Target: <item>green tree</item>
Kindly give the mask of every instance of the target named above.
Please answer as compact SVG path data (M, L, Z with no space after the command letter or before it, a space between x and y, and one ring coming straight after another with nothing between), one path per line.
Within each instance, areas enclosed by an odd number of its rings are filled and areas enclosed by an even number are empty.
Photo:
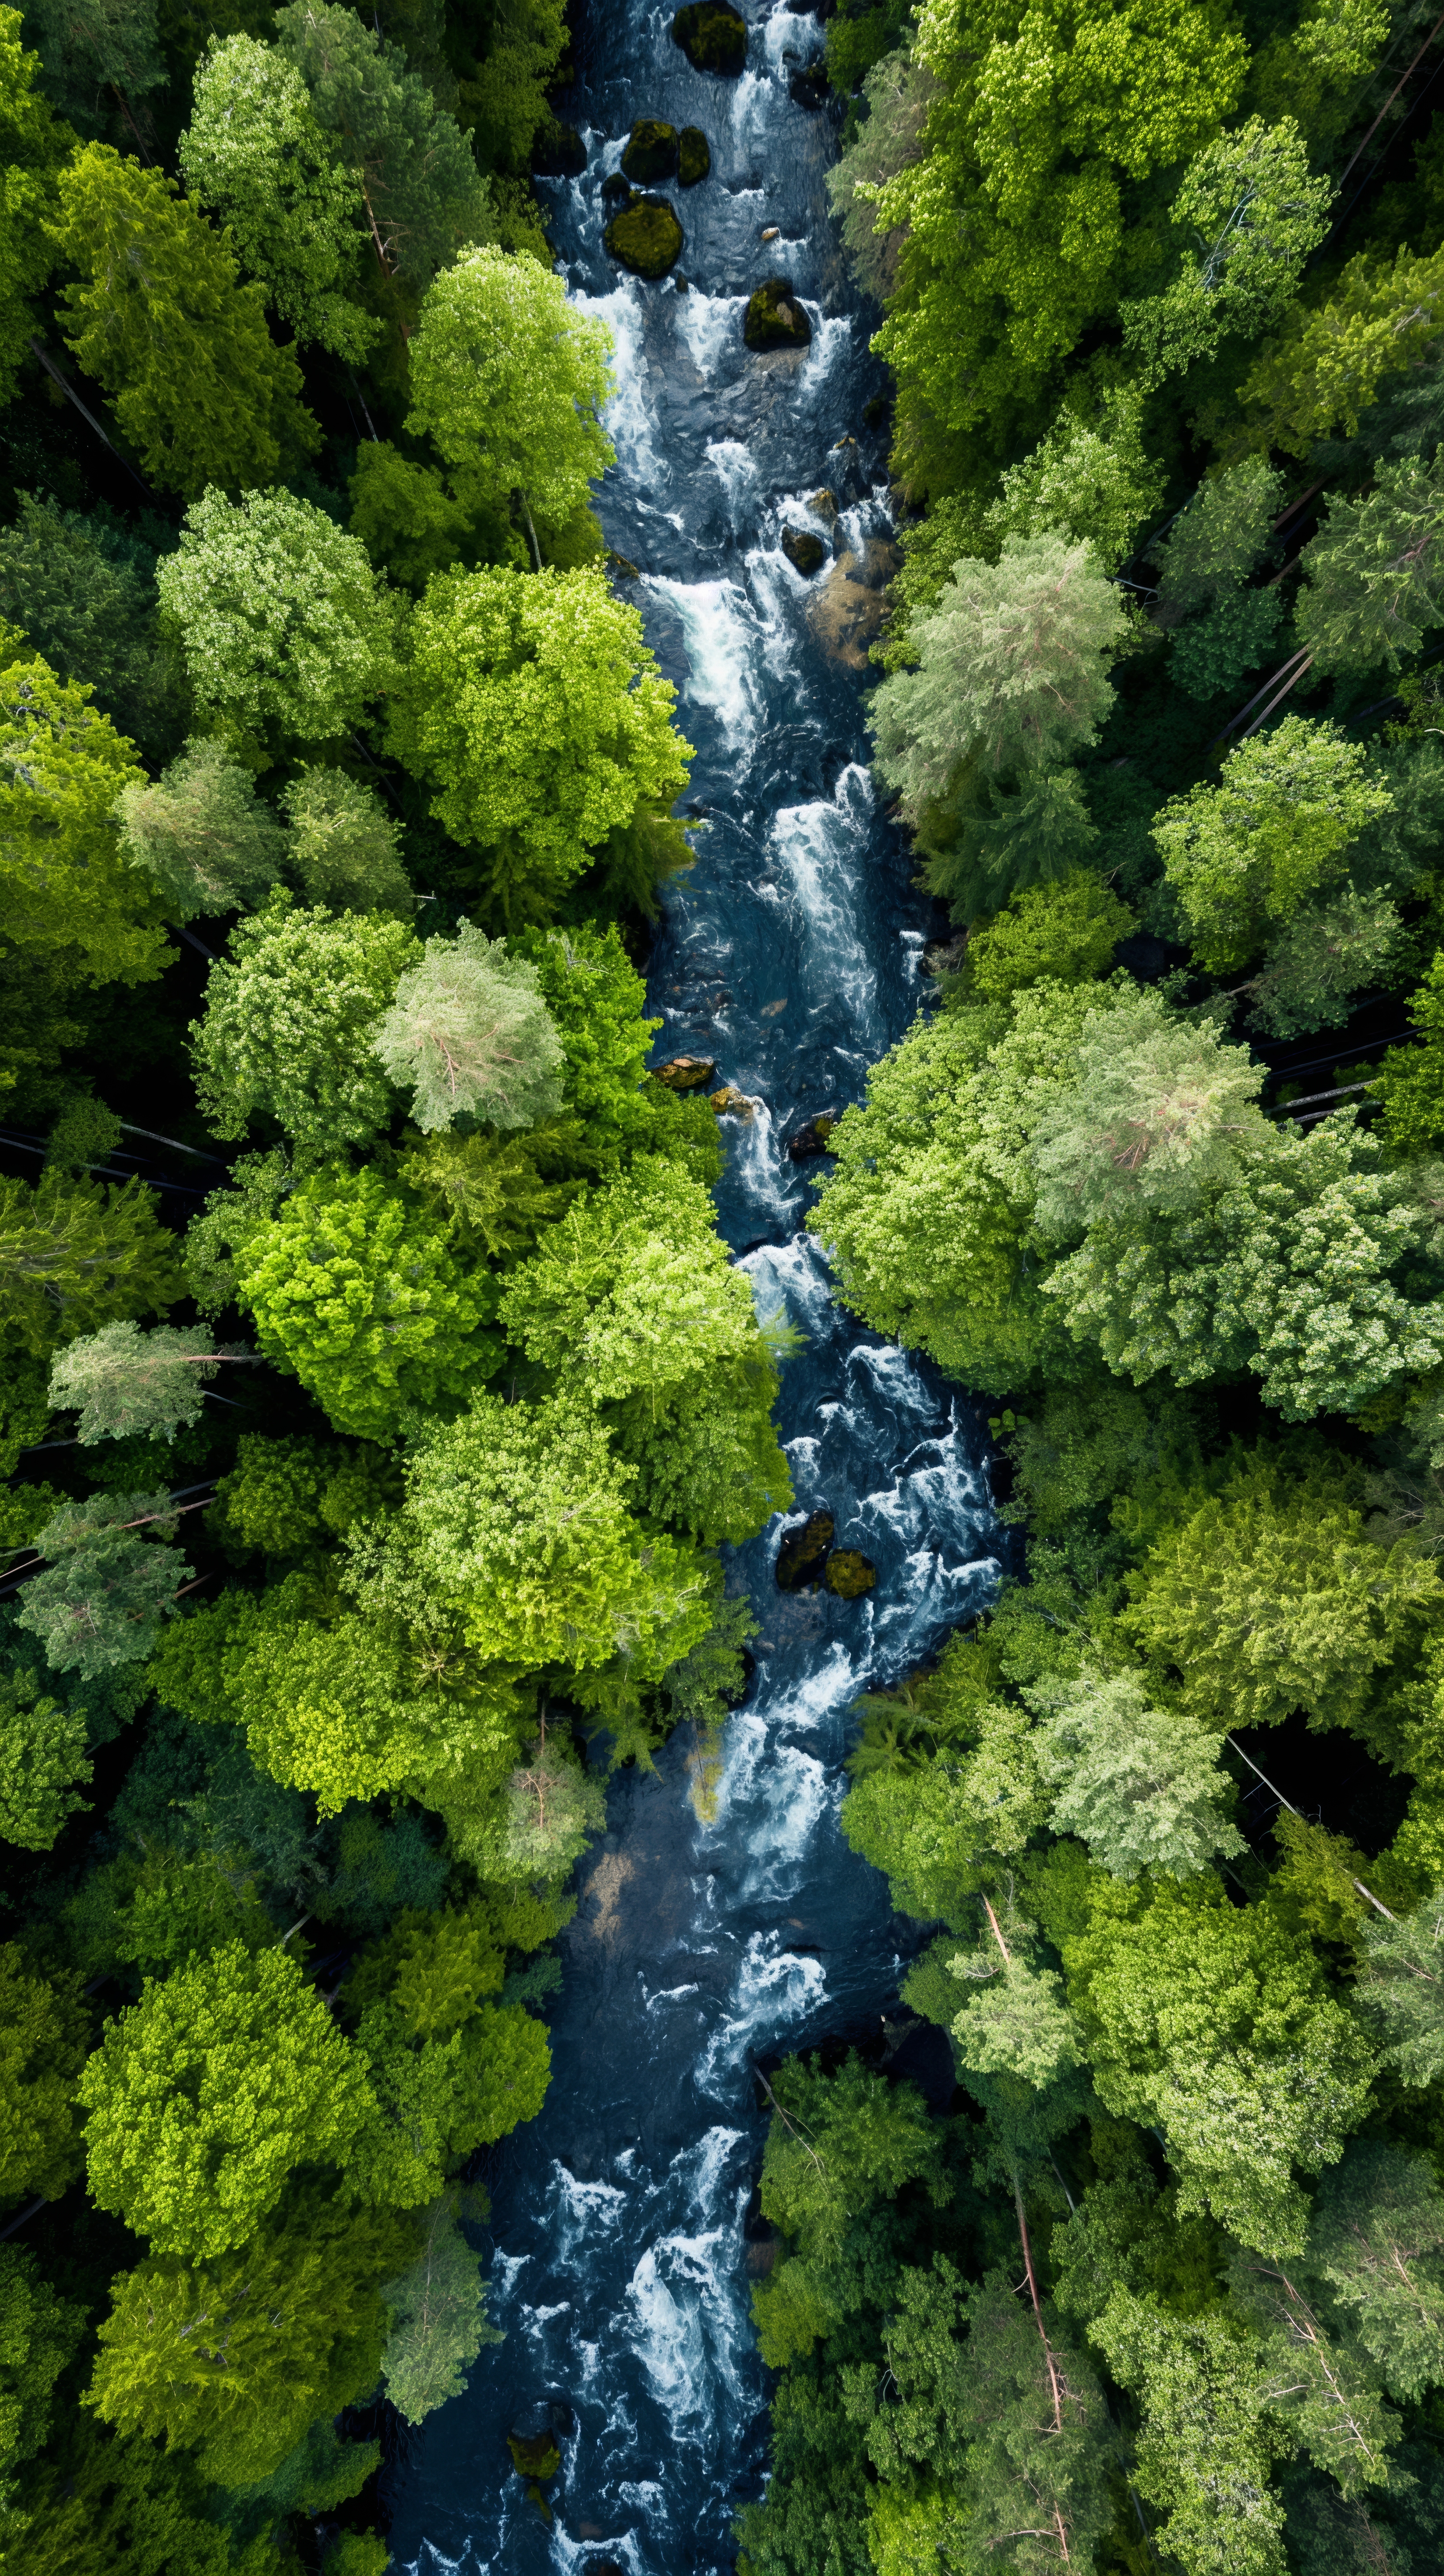
M89 2576L197 2576L262 2576L275 2548L267 2531L248 2543L214 2516L214 2494L185 2455L163 2453L143 2435L119 2438L72 2424L61 2460L41 2464L28 2481L25 2546L34 2576L62 2576L81 2563ZM373 2565L363 2576L378 2576Z
M1174 276L1162 294L1123 303L1124 344L1141 353L1156 373L1186 368L1196 359L1213 355L1225 333L1256 336L1280 318L1294 298L1305 260L1325 237L1335 187L1328 178L1310 176L1306 143L1292 117L1269 128L1258 116L1211 141L1189 164L1170 209L1170 226L1187 243Z
M391 717L389 740L405 765L431 789L431 810L457 842L485 853L474 869L490 915L504 926L545 919L611 831L631 820L641 802L670 801L685 786L691 749L672 728L673 687L660 676L636 610L613 596L599 571L524 575L497 569L436 576L415 616L402 688Z
M37 319L31 299L45 289L55 258L46 227L55 205L54 179L74 146L74 135L57 119L35 84L43 69L39 54L25 49L20 40L24 12L7 8L0 18L0 260L0 400L13 400L21 367L29 360Z
M1121 2290L1092 2330L1116 2378L1138 2395L1144 2417L1134 2471L1141 2494L1166 2516L1159 2536L1188 2576L1284 2576L1283 2505L1271 2485L1270 2472L1287 2444L1269 2415L1267 2386L1253 2339L1232 2318L1214 2309L1192 2317L1176 2317L1154 2301Z
M493 245L473 248L440 274L427 293L411 354L409 431L428 435L453 472L462 501L474 496L504 512L518 493L538 570L533 514L560 522L586 503L591 484L615 458L600 422L610 391L611 335L602 321L580 314L567 298L564 280L526 252L511 257Z
M33 2257L11 2244L0 2253L0 2514L15 2532L13 2472L45 2447L51 2428L52 2394L56 2380L72 2358L83 2331L81 2310L61 2299L37 2272Z
M157 2253L114 2281L110 2314L99 2324L94 2372L82 2402L119 2430L165 2437L170 2449L194 2448L203 2474L233 2489L271 2476L313 2422L369 2395L376 2383L388 2323L379 2288L388 2268L413 2250L414 2228L392 2216L366 2212L310 2183L294 2189L269 2223L263 2223L240 2249L208 2247L198 2261Z
M1275 2256L1302 2251L1308 2209L1294 2169L1312 2174L1336 2159L1363 2113L1374 2063L1342 2006L1328 1992L1310 1944L1286 1933L1265 1907L1232 1908L1220 1882L1210 1876L1184 1882L1161 1879L1146 1896L1103 1878L1094 1886L1090 1929L1062 1945L1070 2003L1083 2027L1097 2092L1115 2116L1158 2124L1179 2179L1179 2209L1210 2211L1248 2245Z
M123 787L114 807L122 852L133 867L149 872L170 918L185 921L202 914L223 912L258 901L278 879L285 847L282 831L269 807L256 797L252 775L218 737L193 737L157 781L135 779Z
M385 276L398 275L416 292L467 243L490 236L490 200L466 139L451 115L439 108L425 80L407 66L406 54L333 0L292 0L276 12L277 47L306 83L315 117L359 188L374 248Z
M419 593L434 573L445 571L470 550L475 533L474 514L449 494L438 471L405 458L388 441L370 440L360 445L349 488L352 502L350 528L364 543L373 562L397 582Z
M1292 715L1225 756L1218 785L1201 785L1167 803L1152 830L1170 885L1180 902L1200 964L1217 973L1245 963L1275 926L1288 922L1310 895L1336 885L1347 874L1347 852L1366 826L1391 810L1393 798L1383 782L1370 774L1365 746L1348 741L1331 725Z
M1266 949L1261 969L1248 985L1250 1021L1270 1036L1285 1040L1344 1024L1359 992L1379 989L1403 980L1411 945L1394 904L1381 894L1361 894L1348 882L1330 902L1301 910Z
M425 1134L448 1128L459 1113L503 1130L532 1126L560 1108L562 1043L539 991L536 969L524 958L509 956L504 939L493 943L462 918L455 939L430 938L419 962L404 969L372 1045L392 1083L413 1092L412 1117Z
M1218 1768L1219 1746L1192 1715L1153 1703L1142 1675L1128 1669L1051 1686L1037 1685L1027 1696L1047 1719L1040 1733L1038 1757L1043 1776L1056 1787L1051 1819L1055 1830L1080 1836L1094 1860L1120 1880L1133 1881L1144 1871L1184 1878L1199 1874L1218 1850L1234 1857L1247 1847L1225 1814L1230 1784Z
M89 2046L89 2023L78 1976L63 1974L49 1979L38 1973L19 1943L0 1946L0 2058L4 2079L0 2089L0 2203L9 2205L37 2194L57 2200L82 2170L84 2159L76 2111L77 2085Z
M1261 2333L1267 2397L1275 2417L1319 2469L1327 2471L1346 2497L1392 2483L1391 2447L1398 2443L1401 2428L1396 2414L1381 2400L1375 2371L1357 2344L1330 2334L1322 2303L1298 2265L1237 2256L1229 2269L1235 2299Z
M292 1955L276 1947L254 1956L238 1941L176 1971L162 1983L146 1979L140 2002L106 2025L100 2046L88 2061L78 2090L88 2112L86 2151L92 2196L150 2239L154 2253L204 2261L247 2244L282 2197L289 2174L297 2164L335 2161L346 2154L371 2106L364 2061L353 2054Z
M240 1137L258 1115L273 1119L288 1136L303 1167L349 1144L366 1145L388 1124L395 1105L391 1086L377 1063L375 1042L401 974L417 956L417 943L407 924L382 914L336 916L323 908L301 909L282 892L260 914L238 924L228 940L229 958L212 965L207 981L205 1014L192 1028L199 1100L216 1134Z
M39 1531L35 1547L48 1564L27 1580L16 1616L17 1625L41 1639L53 1670L75 1670L88 1680L118 1665L145 1660L193 1567L168 1547L149 1543L139 1535L140 1526L174 1527L167 1494L128 1491L94 1496L84 1503L63 1505Z
M287 860L308 902L340 911L409 914L417 901L398 855L399 828L374 792L338 768L303 765L282 792L280 801L292 827Z
M1135 927L1136 916L1092 870L1076 869L1053 883L1016 892L994 919L970 933L965 961L969 983L985 1000L1005 1002L1025 986L1045 980L1067 983L1088 981L1106 971L1117 945Z
M159 1224L157 1194L132 1179L118 1188L51 1170L33 1187L21 1181L0 1181L0 1314L9 1336L28 1351L46 1356L58 1341L122 1316L168 1307L184 1292L173 1239Z
M1390 267L1386 259L1365 251L1345 265L1333 294L1323 304L1295 306L1275 340L1262 353L1240 391L1240 401L1255 409L1248 428L1260 443L1305 457L1316 440L1339 430L1352 437L1382 388L1399 374L1426 374L1437 360L1443 323L1444 249L1421 256L1401 246Z
M1206 477L1151 554L1159 572L1159 603L1168 622L1198 614L1238 590L1269 545L1284 496L1284 478L1262 458L1250 457Z
M407 2423L415 2424L467 2387L466 2370L484 2345L504 2340L487 2319L480 2260L461 2231L454 2194L443 2194L426 2214L424 2243L416 2263L405 2273L386 2285L384 2293L392 2322L381 2362L387 2396Z
M265 325L261 288L240 286L231 250L161 170L124 159L108 147L93 142L82 149L59 178L60 215L53 236L80 280L62 289L65 336L81 367L111 395L120 428L154 481L191 499L211 485L233 488L272 481L291 459L318 444L317 426L300 401L301 377L296 356L273 341Z
M157 575L163 616L178 635L200 713L219 731L257 740L285 739L311 745L342 737L393 679L394 611L361 545L322 509L281 489L247 492L237 505L212 488L186 512L178 550L163 559Z
M449 1219L437 1220L409 1190L388 1184L373 1166L354 1174L325 1171L302 1181L270 1222L258 1226L237 1252L236 1281L240 1301L254 1314L260 1347L314 1394L337 1429L366 1437L390 1437L402 1408L456 1397L500 1365L501 1346L481 1329L495 1310L490 1278L465 1267L451 1252Z
M33 1675L12 1674L0 1682L0 1838L23 1849L50 1850L70 1815L86 1808L75 1787L89 1784L92 1774L87 1752L88 1732L84 1713L37 1691Z
M0 613L25 636L30 653L44 657L64 685L90 684L97 701L121 733L143 741L147 749L170 750L181 711L177 672L155 629L154 555L115 515L101 508L86 516L30 494L18 494L19 519L0 535Z
M1383 1101L1385 1133L1392 1148L1407 1153L1444 1141L1444 1000L1444 951L1437 951L1421 983L1409 999L1408 1015L1422 1045L1389 1049L1370 1087Z
M862 85L868 113L844 145L826 180L829 202L840 226L851 265L865 291L880 303L895 290L905 234L880 228L875 213L877 190L906 166L922 158L928 111L938 88L932 74L905 43L887 52L869 69ZM828 41L833 43L844 21L833 20Z
M1153 996L1141 996L1082 1026L1073 1055L1074 1081L1058 1100L1044 1109L1034 1131L1033 1158L1038 1177L1036 1212L1043 1233L1062 1237L1109 1219L1125 1224L1153 1212L1180 1213L1196 1207L1211 1192L1236 1181L1244 1155L1270 1133L1256 1106L1263 1075L1244 1049L1223 1045L1215 1027L1169 1021Z
M13 662L0 676L4 730L0 743L0 880L4 941L31 961L58 951L58 962L87 978L135 983L155 979L171 957L154 888L128 860L112 817L117 794L141 778L131 745L92 704L89 685L63 685L46 663L37 658Z
M77 1437L82 1446L107 1438L125 1438L138 1431L168 1436L201 1418L206 1383L223 1363L250 1357L235 1346L217 1351L204 1327L157 1327L143 1337L134 1321L119 1321L70 1343L57 1357L51 1371L49 1398L52 1407L79 1410Z
M549 2081L550 2051L546 2029L520 2006L483 2005L447 2037L417 2039L396 2007L379 2002L361 2015L358 2046L371 2077L375 2108L361 2128L347 2158L346 2177L365 2199L382 2206L416 2208L438 2197L446 2180L480 2145L493 2143L539 2111Z
M158 87L167 75L157 36L157 0L32 0L29 14L44 62L46 82L64 113L91 121L102 108L101 93L108 88L123 103L137 99Z
M591 1837L605 1826L605 1798L599 1783L589 1777L572 1753L546 1737L544 1728L536 1742L525 1749L523 1761L510 1773L506 1786L506 1817L498 1862L513 1874L530 1878L561 1878L581 1856Z
M1307 2267L1324 2285L1329 2302L1347 2321L1395 2397L1415 2401L1444 2378L1444 2198L1429 2159L1379 2139L1356 2139L1324 2180L1316 2200L1308 2238Z
M1298 636L1321 671L1358 672L1381 664L1395 672L1444 619L1444 447L1438 447L1431 464L1419 455L1380 465L1370 492L1358 502L1336 494L1327 499L1324 526L1303 552L1306 582L1295 609Z
M1144 450L1141 435L1142 397L1121 390L1105 401L1097 429L1068 404L1061 408L1046 437L1021 462L1003 470L998 500L988 509L988 524L1004 536L1039 537L1053 530L1091 544L1103 569L1112 572L1129 559L1135 541L1162 498L1165 477Z
M1437 2081L1444 2068L1444 1899L1438 1891L1423 1905L1403 1919L1375 1918L1363 1928L1356 1994L1358 2002L1386 2054L1397 2064L1406 2081L1422 2088Z
M211 36L195 74L193 114L177 152L190 196L223 219L241 267L264 286L268 304L302 344L312 342L353 363L364 358L383 328L354 301L359 261L365 241L363 199L354 175L337 166L330 143L315 118L306 84L293 62L249 35Z

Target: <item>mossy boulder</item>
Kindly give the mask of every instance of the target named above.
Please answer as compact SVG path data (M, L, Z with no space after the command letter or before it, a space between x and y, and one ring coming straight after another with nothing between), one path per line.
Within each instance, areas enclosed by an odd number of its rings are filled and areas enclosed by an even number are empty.
M671 1091L686 1091L698 1088L712 1079L717 1070L715 1058L681 1055L652 1068L655 1078Z
M527 2480L538 2484L556 2477L562 2465L561 2454L553 2432L547 2429L532 2435L508 2434L508 2446L517 2472Z
M690 188L709 177L711 166L710 147L706 136L700 128L686 127L681 130L679 137L678 179L682 188Z
M609 174L603 179L600 192L604 202L619 201L629 201L633 193L631 183L619 170Z
M679 159L679 139L677 129L670 124L654 119L641 119L633 123L621 160L621 170L629 181L645 185L677 174Z
M819 569L826 557L827 549L822 539L811 532L788 527L783 530L780 541L782 550L789 561L801 575L810 576Z
M873 1588L877 1580L877 1568L859 1550L837 1549L828 1554L823 1574L824 1587L835 1596L844 1599L857 1599Z
M806 1122L788 1141L787 1151L790 1159L797 1163L832 1152L830 1137L837 1123L833 1116L823 1113Z
M801 304L796 300L790 280L779 274L765 279L749 299L744 319L743 334L747 348L759 351L807 347L812 337L811 324Z
M801 1527L787 1531L781 1541L775 1567L775 1578L778 1588L786 1594L817 1587L823 1579L824 1566L834 1533L835 1523L831 1513L820 1510L812 1513Z
M653 280L662 278L680 256L684 240L683 229L668 200L634 194L605 227L604 244L609 255L634 274Z
M744 66L747 41L746 20L725 0L697 0L679 10L673 19L671 32L673 40L684 52L695 68L728 77L738 77Z

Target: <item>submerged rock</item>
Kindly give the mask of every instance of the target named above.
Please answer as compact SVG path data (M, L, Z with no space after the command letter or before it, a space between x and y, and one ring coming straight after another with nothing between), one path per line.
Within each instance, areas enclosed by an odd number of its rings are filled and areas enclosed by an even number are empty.
M877 1580L877 1569L872 1562L857 1550L839 1549L831 1551L826 1560L822 1578L825 1589L841 1599L858 1598L873 1588Z
M788 526L783 530L780 541L783 553L801 575L810 576L819 569L826 557L827 549L821 538L813 533Z
M711 163L710 147L705 133L697 127L685 127L680 131L678 172L679 184L684 188L689 188L706 179L710 175Z
M509 2450L518 2473L529 2481L540 2482L551 2480L559 2471L562 2464L561 2455L553 2430L548 2426L542 2430L531 2434L509 2433L507 2437Z
M634 121L621 161L621 169L629 181L637 183L651 182L676 175L679 163L679 140L677 128L654 118Z
M681 1055L652 1068L657 1080L673 1091L684 1091L694 1089L711 1080L717 1071L715 1059L699 1056Z
M869 645L880 629L885 605L884 594L901 561L899 549L885 540L868 539L860 556L850 550L837 557L824 580L809 598L806 614L819 643L828 656L846 667L860 671L867 669Z
M672 21L671 36L696 69L710 71L725 77L739 77L744 65L747 40L746 20L726 0L697 0L679 10Z
M633 195L604 228L604 245L610 256L632 273L652 280L661 279L673 265L683 248L683 230L672 206L664 199Z
M833 1152L829 1140L837 1122L830 1114L820 1114L799 1129L788 1142L787 1152L790 1159L799 1162Z
M532 147L530 166L535 175L545 177L578 177L585 171L587 164L586 148L577 130L561 123L553 123L541 131Z
M804 1524L785 1533L782 1539L775 1566L775 1577L778 1588L786 1594L816 1587L823 1579L824 1564L833 1538L835 1523L831 1513L820 1510L812 1513Z
M744 319L743 336L748 348L757 351L808 346L812 337L812 327L803 307L796 301L790 279L777 275L764 280L749 299Z

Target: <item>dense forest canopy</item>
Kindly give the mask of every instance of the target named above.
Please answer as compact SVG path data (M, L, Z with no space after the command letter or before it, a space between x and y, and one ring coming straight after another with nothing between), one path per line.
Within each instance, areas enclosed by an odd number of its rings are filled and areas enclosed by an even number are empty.
M417 2425L462 2387L494 2328L468 2229L479 2153L539 2110L549 2080L545 2006L609 1768L651 1762L680 1721L714 1747L745 1682L746 1609L724 1555L792 1501L771 1417L789 1338L735 1269L709 1187L721 1170L718 1113L648 1072L643 962L667 877L692 862L673 809L689 778L673 692L591 506L610 459L610 333L567 299L528 172L569 148L552 103L571 76L556 0L0 8L0 1435L8 1570L0 1593L0 2539L26 2576L375 2576L382 2406ZM768 2074L762 2358L777 2371L766 2497L743 2512L747 2576L1421 2576L1444 2550L1444 115L1432 112L1442 31L1416 1L844 5L825 28L838 151L828 193L890 373L901 555L867 710L879 780L939 913L928 1002L828 1137L810 1221L840 1297L995 1407L1017 1575L927 1669L863 1702L842 1815L852 1848L885 1875L915 1951L904 2000L939 2027L959 2080L948 2106L851 2050L826 2050Z

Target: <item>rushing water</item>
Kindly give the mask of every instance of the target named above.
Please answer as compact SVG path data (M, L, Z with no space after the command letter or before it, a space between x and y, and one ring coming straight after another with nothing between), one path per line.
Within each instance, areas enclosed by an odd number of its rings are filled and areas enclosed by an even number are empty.
M883 445L862 414L881 382L825 209L833 126L790 101L788 72L821 46L816 20L751 4L747 70L733 83L693 72L669 38L670 14L630 2L589 27L575 115L590 153L585 177L556 184L558 245L579 303L606 316L616 340L615 465L598 504L611 543L641 574L633 590L698 754L689 795L705 819L696 867L671 892L652 967L651 1008L665 1017L655 1056L704 1051L758 1105L750 1124L730 1120L720 1216L765 1312L782 1304L809 1339L785 1370L780 1415L801 1513L822 1502L880 1571L873 1594L855 1602L781 1596L773 1578L780 1523L730 1558L729 1589L748 1588L760 1621L754 1688L727 1730L725 1771L708 1820L682 1730L650 1776L623 1775L609 1794L610 1829L585 1863L553 2033L554 2078L541 2116L500 2151L492 2183L491 2312L507 2338L472 2367L468 2392L431 2417L392 2476L394 2565L423 2576L617 2569L648 2576L731 2567L734 2511L762 2488L766 2384L749 2329L745 2222L764 2135L750 2063L841 2032L872 2035L895 1992L911 1934L837 1829L851 1705L870 1679L896 1676L984 1599L997 1573L983 1439L974 1409L832 1304L826 1265L801 1227L809 1168L786 1157L787 1137L817 1111L841 1108L916 1010L923 928L903 849L873 807L859 699L867 592L854 581L832 617L848 568L804 582L780 549L784 526L812 527L876 581L889 531ZM638 115L702 126L712 146L711 179L678 193L689 292L619 278L603 254L600 187ZM777 271L791 278L814 325L808 352L749 356L740 331L750 288ZM505 2435L550 2401L565 2460L550 2526L511 2467ZM836 497L837 526L808 506L821 487Z

